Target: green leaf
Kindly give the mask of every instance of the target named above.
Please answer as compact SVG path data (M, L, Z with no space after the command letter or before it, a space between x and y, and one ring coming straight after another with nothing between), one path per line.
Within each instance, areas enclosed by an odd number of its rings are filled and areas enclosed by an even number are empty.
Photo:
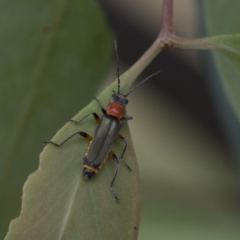
M236 35L219 36L213 37L212 40L218 45L224 45L228 47L227 49L222 48L218 49L227 57L222 56L219 54L215 54L215 61L218 68L218 72L221 77L224 89L225 89L229 99L229 101L240 121L240 64L240 34L234 34Z
M105 76L113 44L102 13L99 9L97 2L85 0L79 1L39 1L24 0L26 1L1 1L0 6L0 44L1 48L0 61L0 78L1 84L0 105L1 115L0 119L1 129L0 142L1 146L0 161L0 240L5 236L10 220L19 215L23 183L29 174L37 169L39 152L43 149L41 142L50 138L63 123L91 100L96 90Z
M215 46L223 54L215 53L213 54L217 69L224 88L227 94L229 101L233 108L240 121L240 58L240 34L234 34L235 33L240 33L240 25L235 23L240 22L239 12L238 10L240 7L240 2L236 0L230 2L225 0L217 2L211 1L204 1L205 18L207 27L208 35L227 34L232 34L234 35L229 35L212 37L211 41Z
M78 136L74 137L59 148L50 144L46 146L41 154L39 169L31 175L24 186L23 193L23 205L20 217L12 222L6 240L21 239L52 239L136 239L139 225L140 203L139 177L137 164L129 131L126 123L120 132L128 141L128 147L126 152L124 158L133 170L129 171L123 164L120 164L119 172L114 185L115 191L120 199L120 203L116 203L109 187L117 165L109 159L97 176L90 180L85 180L82 175L82 159L89 143L84 139ZM52 141L60 143L74 132L83 131L93 135L96 125L95 120L90 117L79 124L75 124L71 122L67 123L54 137ZM97 102L93 101L73 118L79 120L91 111L101 112ZM99 98L104 106L109 100L113 89L116 89L116 83L113 83ZM112 149L119 157L124 146L121 142L116 142ZM122 89L124 91L127 84L125 84Z

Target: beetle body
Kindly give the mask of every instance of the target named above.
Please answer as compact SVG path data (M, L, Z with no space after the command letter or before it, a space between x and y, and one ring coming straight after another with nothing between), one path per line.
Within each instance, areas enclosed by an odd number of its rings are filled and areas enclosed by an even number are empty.
M122 121L121 120L126 118L124 115L124 108L128 102L125 96L118 93L114 93L111 98L110 102L105 109L102 107L100 102L96 99L100 105L104 116L100 120L95 112L95 118L99 123L97 127L93 138L90 142L89 146L83 159L84 164L83 173L86 179L92 178L96 174L98 174L99 169L101 169L106 160L106 158L110 155L116 163L119 163L117 156L112 152L110 152L111 147L118 135L118 133L122 125ZM121 138L125 140L123 137L119 136ZM131 117L127 117L127 118L131 119ZM123 151L122 155L125 153ZM126 145L124 150L125 152Z
M91 140L85 156L83 159L84 166L83 170L84 176L87 180L88 179L92 177L96 174L97 174L99 169L101 169L106 160L107 157L112 145L115 140L122 125L122 121L110 115L103 115L100 122L97 127L92 142Z

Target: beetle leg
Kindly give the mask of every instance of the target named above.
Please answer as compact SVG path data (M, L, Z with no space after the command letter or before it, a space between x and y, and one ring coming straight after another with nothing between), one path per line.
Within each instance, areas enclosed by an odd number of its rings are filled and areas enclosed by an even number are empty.
M88 134L84 132L79 132L79 136L80 135L88 140L89 142L92 141L93 137Z
M127 141L124 137L119 134L117 135L117 139L124 143L125 145L125 146L122 152L120 159L125 166L130 170L132 170L128 164L122 159L127 147Z
M88 114L78 121L70 119L71 120L66 120L72 122L79 124L80 123L85 119L91 115L93 115L93 116L98 124L100 121L100 117L94 112L92 112Z
M102 110L103 114L106 114L106 110L105 109L102 105L100 101L99 101L97 97L95 97L93 98L97 101L101 108L101 112Z
M112 180L110 185L110 189L112 193L113 194L116 201L117 202L119 202L119 198L117 196L113 187L113 185L115 181L118 171L119 166L119 162L118 158L113 151L109 151L109 157L111 157L115 163L117 163L116 169Z
M73 134L67 138L62 142L60 144L50 141L44 141L43 144L48 144L50 143L58 147L59 147L65 143L74 136L78 134L87 139L90 141L92 140L92 137L86 133L84 132L77 132Z

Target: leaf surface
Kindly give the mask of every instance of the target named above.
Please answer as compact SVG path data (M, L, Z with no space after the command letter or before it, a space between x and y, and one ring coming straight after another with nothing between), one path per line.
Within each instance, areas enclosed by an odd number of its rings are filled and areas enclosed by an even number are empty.
M233 108L239 120L240 120L240 55L240 33L240 28L238 22L240 22L240 18L238 12L240 6L240 2L236 0L230 2L225 0L217 3L212 1L204 1L204 15L206 22L207 30L209 35L219 35L221 36L212 37L211 40L217 49L224 54L215 53L213 54L217 69L224 88L227 94L229 101ZM224 34L232 34L230 35L222 35Z
M114 185L115 190L121 202L117 204L109 188L117 165L112 160L108 159L99 174L90 180L85 180L82 175L82 159L86 151L88 144L86 140L78 136L74 137L59 148L49 143L40 155L40 164L38 170L30 176L24 186L23 193L23 205L20 217L13 221L10 227L6 240L15 239L93 239L136 239L139 223L140 205L141 201L140 197L138 169L128 127L125 123L120 132L128 141L128 147L123 159L130 165L133 170L129 171L123 164L120 164L119 172ZM92 135L96 127L94 119L90 117L78 125L71 122L67 123L54 137L52 141L59 143L75 132L82 131L86 132ZM74 117L75 121L80 119L90 112L95 111L99 113L99 106L94 100ZM99 98L104 106L109 100L109 95L111 96L112 89L116 89L116 82L101 94ZM124 146L121 142L116 142L112 149L119 157Z

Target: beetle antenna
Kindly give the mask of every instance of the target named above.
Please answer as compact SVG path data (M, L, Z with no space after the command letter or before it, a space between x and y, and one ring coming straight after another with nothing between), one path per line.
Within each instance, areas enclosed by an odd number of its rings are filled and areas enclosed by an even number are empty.
M124 95L126 97L135 89L140 86L145 82L153 77L157 75L161 72L163 72L161 71L163 70L159 71L149 76L136 85L132 88L130 89L128 93Z
M119 61L119 57L117 45L117 41L115 39L114 43L115 47L116 60L117 64L117 72L118 86L117 94L119 95L120 93L120 74Z

